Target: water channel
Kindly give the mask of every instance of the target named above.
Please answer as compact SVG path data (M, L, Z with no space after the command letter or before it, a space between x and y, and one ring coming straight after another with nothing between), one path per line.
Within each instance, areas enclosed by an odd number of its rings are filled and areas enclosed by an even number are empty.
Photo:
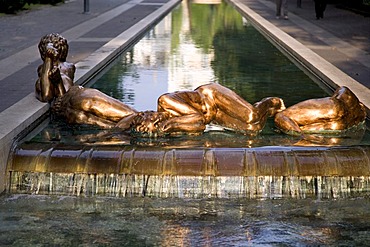
M370 242L369 194L370 190L369 164L355 159L367 152L370 141L369 130L337 136L315 138L314 142L303 142L297 137L290 137L277 132L271 118L262 132L256 139L233 133L212 126L203 136L149 139L133 137L122 133L84 126L68 126L57 120L45 123L36 134L18 144L13 151L19 156L14 157L33 169L12 169L8 193L0 198L0 246L57 245L99 246L103 245L136 246L307 246L363 245ZM329 96L330 91L319 85L279 51L230 5L223 2L215 4L197 4L184 1L129 50L114 61L103 74L87 85L98 89L140 110L155 110L157 97L166 92L178 90L191 90L204 83L217 82L227 86L252 103L271 95L283 98L287 106L306 99ZM140 157L135 160L143 173L134 173L131 157L139 153ZM249 158L257 168L245 167ZM320 159L333 162L322 168ZM84 172L87 166L84 160L89 160L89 173ZM117 160L125 160L127 155L129 161L122 161L117 169ZM179 158L176 164L165 162ZM222 171L222 176L215 176L215 171ZM201 158L201 167L195 162ZM229 161L222 164L222 157ZM309 163L299 163L308 159ZM227 166L232 161L234 166Z

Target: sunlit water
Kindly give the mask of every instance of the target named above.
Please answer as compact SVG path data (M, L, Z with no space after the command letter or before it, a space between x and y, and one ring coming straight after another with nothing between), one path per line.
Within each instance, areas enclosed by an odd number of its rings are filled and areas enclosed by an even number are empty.
M360 198L331 200L297 199L255 200L245 199L223 200L208 199L192 200L144 198L93 198L50 196L13 195L0 198L0 246L7 246L366 246L370 241L370 223L369 198Z
M125 175L55 174L53 178L47 174L31 173L24 175L14 175L15 182L12 186L21 193L37 194L41 187L53 188L54 195L4 195L0 197L0 246L217 246L364 246L370 242L369 177L217 177L198 177L187 179L180 177L158 177L154 186L163 186L156 192L145 190L145 177L137 176L129 181ZM154 28L132 49L118 58L106 72L94 85L90 85L140 110L155 109L158 96L166 92L178 90L191 90L204 83L213 82L220 83L234 90L252 104L267 96L283 97L287 106L306 99L328 96L327 92L323 90L273 46L230 6L223 3L216 5L190 4L184 2ZM222 131L209 132L202 136L151 140L134 139L121 133L105 131L85 126L66 126L63 122L53 121L30 141L35 143L100 145L183 147L237 147L292 146L300 140L277 133L270 119L260 136L255 139ZM369 132L340 139L340 145L370 145ZM221 189L227 179L233 179L236 186L227 191ZM127 183L134 184L127 192ZM315 143L324 146L329 142ZM82 187L88 190L80 193Z

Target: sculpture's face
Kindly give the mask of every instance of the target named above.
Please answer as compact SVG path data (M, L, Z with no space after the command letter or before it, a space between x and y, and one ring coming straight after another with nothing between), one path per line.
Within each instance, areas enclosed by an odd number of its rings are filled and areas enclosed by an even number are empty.
M145 112L140 112L134 120L132 126L132 131L135 135L152 137L159 136L164 134L161 129L162 123L164 121L168 119L168 113L163 112L149 111L143 111Z

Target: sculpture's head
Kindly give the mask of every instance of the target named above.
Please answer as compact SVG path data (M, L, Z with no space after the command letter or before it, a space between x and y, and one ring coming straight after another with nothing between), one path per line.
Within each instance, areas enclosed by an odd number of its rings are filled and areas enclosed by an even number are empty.
M149 111L143 111L145 112L141 112L136 116L131 125L131 130L134 135L142 136L147 137L154 137L164 135L165 133L161 130L162 122L168 119L169 118L169 114L165 112Z
M348 88L344 86L342 86L335 91L332 97L336 98L344 103L349 106L355 106L359 105L360 102L355 94Z
M58 54L58 58L61 62L65 62L68 54L68 49L69 47L67 41L64 37L59 34L55 33L51 33L42 37L40 41L38 46L41 58L44 62L46 56L46 52L48 48L51 45L57 50Z
M342 103L346 108L346 115L348 116L348 120L351 121L355 122L355 123L364 121L366 117L366 110L365 106L364 106L353 92L348 88L344 86L342 86L335 91L332 97L342 102Z

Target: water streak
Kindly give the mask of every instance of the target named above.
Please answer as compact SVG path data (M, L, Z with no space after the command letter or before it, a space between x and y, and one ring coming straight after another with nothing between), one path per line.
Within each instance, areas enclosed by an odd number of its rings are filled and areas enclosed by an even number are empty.
M370 190L370 177L358 176L359 177L349 176L344 177L332 176L237 176L189 176L155 175L113 174L49 173L35 172L12 172L10 180L9 193L47 194L86 196L138 197L142 196L166 198L288 198L305 198L309 197L324 198L345 198L368 194Z

